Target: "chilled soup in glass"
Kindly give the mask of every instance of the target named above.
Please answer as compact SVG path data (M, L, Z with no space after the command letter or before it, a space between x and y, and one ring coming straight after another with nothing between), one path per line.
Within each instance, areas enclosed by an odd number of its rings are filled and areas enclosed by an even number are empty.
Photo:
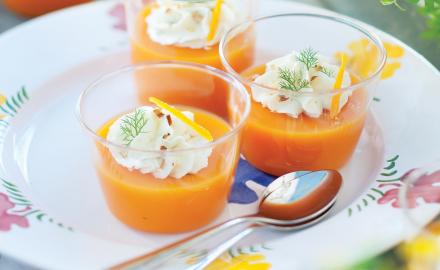
M204 64L221 69L223 68L218 52L220 39L230 28L251 18L254 4L252 0L225 0L221 1L211 0L190 1L168 0L126 0L127 23L131 42L131 54L133 63L137 63L152 60L179 60ZM243 70L249 66L254 56L254 37L252 29L248 29L233 36L230 43L231 53L230 59L238 69Z
M218 70L200 65L177 62L154 62L131 67L109 74L93 84L82 94L78 106L78 114L82 125L93 139L96 151L95 160L96 168L109 209L121 221L131 227L143 231L165 233L174 233L194 230L212 222L225 208L239 157L239 139L242 127L248 115L250 107L250 99L244 87L234 78ZM204 97L204 103L200 103L199 95L220 91L215 83L202 85L197 89L185 87L184 78L174 81L174 85L168 84L169 90L149 88L150 98L140 102L136 92L140 85L136 79L139 72L152 76L172 74L174 70L197 76L204 76L206 80L221 81L229 86L223 89L230 98L221 103L217 100ZM189 84L192 76L188 76L186 83Z
M249 162L262 171L277 176L297 170L339 169L347 163L354 151L363 129L370 102L386 58L386 53L382 43L376 35L348 20L315 14L285 14L261 18L235 27L222 39L220 51L225 69L244 83L252 97L252 110L243 133L242 153ZM242 32L249 28L253 29L257 38L255 44L256 56L251 67L243 71L235 68L233 62L229 61L231 53L229 35L234 36L235 32ZM290 29L288 35L283 31L268 31L272 29Z
M14 12L22 16L31 17L39 16L50 12L71 6L91 2L91 0L3 0L3 4L9 9Z

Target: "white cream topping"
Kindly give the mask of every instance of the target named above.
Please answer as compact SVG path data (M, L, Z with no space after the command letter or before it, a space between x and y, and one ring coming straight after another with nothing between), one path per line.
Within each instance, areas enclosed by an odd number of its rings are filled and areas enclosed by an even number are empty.
M156 152L147 152L131 150L110 146L109 148L112 155L119 164L131 170L138 170L144 174L151 173L157 178L162 179L166 178L170 176L174 178L178 179L188 174L194 174L208 166L208 159L212 152L211 148L196 150L174 152L166 152L172 150L187 149L205 144L207 141L186 124L166 111L148 106L137 108L135 111L122 116L111 125L106 139L116 144L127 145L134 149ZM183 114L192 120L194 119L193 113L185 110ZM137 120L135 125L133 119Z
M265 73L257 77L254 81L259 84L270 88L265 88L257 86L252 86L252 98L273 112L284 113L292 117L296 118L303 112L310 117L316 118L320 117L324 110L331 110L332 95L326 94L320 94L332 90L336 79L335 78L339 70L339 66L330 62L327 58L317 55L317 64L309 68L302 62L298 60L298 53L294 52L285 56L273 60L267 63ZM300 83L296 83L299 89L295 90L283 89L282 85L284 81L280 75L281 70L287 71L294 76L297 82L303 81L306 86L302 88ZM340 98L339 111L343 108L348 101L351 92L344 92ZM342 87L346 87L351 85L351 80L348 72L344 72Z
M218 27L213 39L209 41L207 39L209 33L215 1L213 0L188 1L170 0L157 0L157 7L153 8L150 15L146 18L147 28L147 32L151 39L156 42L163 45L173 45L181 47L198 48L208 47L217 44L225 33L234 26L243 22L247 19L249 7L246 7L245 2L240 0L223 0Z

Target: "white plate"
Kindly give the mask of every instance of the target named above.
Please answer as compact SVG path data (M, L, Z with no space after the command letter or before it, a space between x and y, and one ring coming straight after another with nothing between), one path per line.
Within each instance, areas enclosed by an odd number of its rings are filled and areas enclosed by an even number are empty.
M101 269L151 250L183 236L179 235L161 236L137 232L122 225L107 210L90 161L88 142L74 117L74 105L79 92L88 84L102 74L129 63L127 35L121 28L119 15L121 10L112 2L99 2L69 9L36 19L0 36L0 88L6 99L1 98L0 144L1 158L0 177L0 252L40 267L55 269ZM337 268L386 250L404 239L413 232L406 227L401 209L392 203L400 183L399 176L413 168L426 164L438 158L440 126L436 125L440 109L437 104L440 99L440 76L437 70L409 47L387 34L379 32L380 36L395 47L396 55L389 59L389 69L396 68L394 76L381 82L366 128L352 160L342 171L345 181L341 196L331 214L325 221L311 228L296 233L286 234L264 231L259 232L215 262L210 269L227 269L240 262L239 269L249 269L256 264L261 269L314 269ZM256 208L256 196L271 178L258 172L242 161L229 207L219 220L249 212ZM300 11L329 12L291 2L275 1L262 1L261 10L266 14L278 12ZM422 222L428 222L440 209L439 204L428 204L420 197L417 213ZM9 228L10 221L16 223ZM403 50L404 56L398 54Z

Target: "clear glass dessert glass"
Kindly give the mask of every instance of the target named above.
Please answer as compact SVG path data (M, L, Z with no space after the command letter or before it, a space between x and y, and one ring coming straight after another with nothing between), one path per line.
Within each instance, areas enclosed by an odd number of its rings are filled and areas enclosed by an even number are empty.
M211 22L214 18L214 11L217 0L125 0L125 6L127 17L127 23L131 45L131 54L133 63L155 60L176 60L199 63L223 69L218 52L220 38L230 27L251 19L255 5L253 0L224 0L218 17L217 32L213 31L216 35L209 39L209 32L211 32ZM253 58L253 34L250 30L236 34L231 40L230 49L233 53L229 60L234 62L237 68L244 69L248 67ZM183 7L183 14L178 14L179 10L169 9L158 15L153 14L162 7L166 1L171 6L200 5L209 5L212 13L207 14L205 9L193 8L190 15ZM156 21L163 20L153 27L146 21L153 15ZM231 4L235 7L232 11L224 7ZM151 37L153 30L156 34L155 39ZM166 12L173 15L166 18Z
M349 74L352 82L349 87L337 89L329 89L299 94L303 98L315 100L339 101L343 96L348 96L348 100L337 115L332 116L328 110L324 109L318 118L309 117L303 113L296 118L285 114L272 112L252 97L252 108L250 116L243 133L242 153L249 162L264 172L274 175L280 175L297 170L337 169L343 166L350 158L356 146L364 126L366 116L377 83L380 79L382 70L386 61L386 52L380 39L374 34L348 19L323 15L302 13L295 13L269 16L244 23L230 30L222 39L220 46L221 59L226 71L239 79L252 94L253 87L279 93L280 87L271 88L254 82L255 78L265 72L266 63L295 51L299 52L311 47L321 55L328 57L338 64L343 54L347 60L346 70ZM234 53L231 47L231 37L250 28L255 36L255 57L250 68L242 72L231 59Z
M437 161L406 173L402 178L403 186L399 189L398 200L396 203L399 207L403 208L406 219L405 227L409 236L405 243L402 245L401 252L407 265L407 269L418 269L429 270L440 269L440 166L439 168L440 160Z
M82 126L94 142L95 165L109 209L122 222L133 228L144 231L164 233L177 233L196 229L210 223L224 210L239 158L240 134L250 110L250 98L242 83L224 72L208 66L174 61L162 61L141 64L127 67L104 76L89 86L80 96L77 107L77 115ZM141 106L152 105L147 99L142 100L138 98L138 88L143 88L146 97L155 97L171 105L194 113L196 122L210 131L215 139L200 146L175 150L146 151L108 141L106 135L116 118ZM115 150L148 159L157 158L178 158L184 155L189 156L200 151L212 150L206 167L193 174L189 173L178 179L170 177L163 179L155 178L153 174L145 174L135 169L129 169L121 165L111 153Z

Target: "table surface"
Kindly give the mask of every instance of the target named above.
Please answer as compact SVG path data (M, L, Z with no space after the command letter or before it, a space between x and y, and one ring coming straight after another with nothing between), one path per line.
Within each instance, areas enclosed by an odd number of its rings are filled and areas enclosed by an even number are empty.
M382 7L379 0L372 0L368 1L362 0L297 0L297 2L305 3L329 9L358 19L374 26L397 37L423 55L433 64L440 69L440 44L433 41L421 39L419 34L424 30L425 24L424 19L420 17L416 9L412 7L406 7L406 11L402 11L392 6ZM26 21L26 19L15 16L7 11L1 4L0 7L0 34L5 31L17 25ZM5 257L0 254L0 269L17 270L33 270L34 268Z

